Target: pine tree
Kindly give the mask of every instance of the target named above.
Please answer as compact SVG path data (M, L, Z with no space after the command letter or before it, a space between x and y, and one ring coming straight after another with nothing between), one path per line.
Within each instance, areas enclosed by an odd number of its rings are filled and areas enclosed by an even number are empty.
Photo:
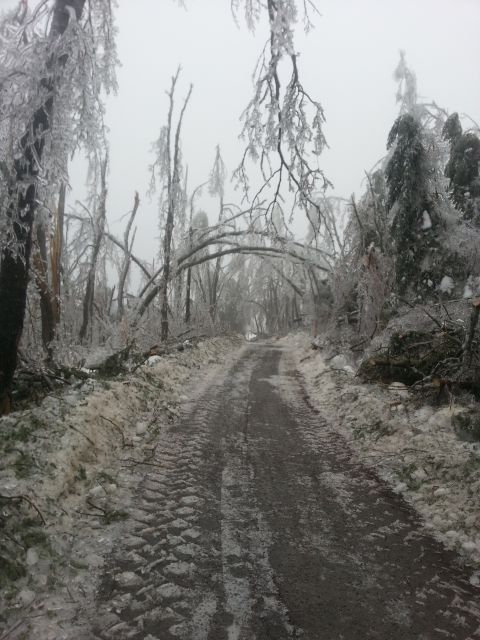
M396 280L399 293L404 293L418 271L418 265L425 248L425 244L420 233L423 221L423 212L426 211L430 217L426 183L426 152L423 141L421 124L413 115L406 113L397 118L388 136L387 148L393 150L386 167L386 178L388 190L387 205L393 214L391 230L396 256Z
M450 191L453 202L464 214L465 219L471 220L480 225L480 178L479 174L480 152L480 139L475 133L471 132L464 133L457 113L453 113L446 121L442 132L444 139L450 143L450 157L445 169L445 174L450 180Z

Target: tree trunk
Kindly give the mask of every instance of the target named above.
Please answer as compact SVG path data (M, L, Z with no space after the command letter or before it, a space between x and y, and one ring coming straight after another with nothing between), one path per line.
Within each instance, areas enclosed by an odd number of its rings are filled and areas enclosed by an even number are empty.
M192 92L192 85L190 88L180 113L175 135L173 163L170 156L170 143L175 86L179 75L179 70L176 75L172 80L172 87L169 93L170 101L170 108L168 118L167 142L169 173L168 178L168 206L164 240L164 257L163 274L161 284L162 303L161 304L161 338L162 342L167 342L169 332L168 313L168 287L170 278L172 241L175 217L177 206L178 193L180 188L180 136L183 119L186 108Z
M131 228L137 213L140 201L138 192L136 190L134 198L134 203L131 215L126 227L124 235L124 262L119 279L117 301L117 318L119 321L123 318L124 312L124 306L123 301L125 284L129 269L131 258L131 254L135 237L135 230L133 234L132 240L130 243L130 234Z
M48 360L51 360L53 356L52 345L55 335L54 308L51 291L49 286L48 277L48 272L47 251L45 229L41 226L37 224L37 234L38 252L35 252L33 260L35 273L35 281L40 297L41 325L42 331L42 342L44 350L46 351Z
M292 319L294 322L299 319L299 313L296 296L294 296L293 301L292 315Z
M51 286L54 322L56 328L60 321L60 308L61 280L63 249L64 220L65 210L66 187L63 183L60 189L59 200L54 223L54 232L51 244L50 258L52 278Z
M192 280L191 268L187 269L186 291L186 295L185 318L185 322L187 325L190 323L191 315L191 278Z
M161 290L162 295L161 312L161 338L162 342L167 342L169 332L168 311L168 289L170 270L170 244L168 247L168 252L165 257L164 268L164 272L162 277ZM166 232L166 234L171 240L171 232Z
M183 298L184 279L183 272L180 272L175 278L174 297L173 316L181 321L182 316Z
M210 316L213 323L215 323L217 310L218 294L218 286L220 277L221 269L221 265L222 257L217 257L213 274L213 278L211 283L210 298Z
M101 190L100 199L93 223L94 234L94 241L91 261L87 278L87 283L83 305L83 319L79 334L79 339L83 343L86 337L88 328L92 321L93 315L95 287L95 281L98 257L99 255L104 234L106 214L106 203L107 195L106 176L108 161L108 156L102 161L101 172Z
M475 335L477 325L478 325L480 314L480 298L478 298L473 301L468 332L465 337L464 343L462 347L463 354L462 359L462 371L464 371L467 367L471 365L473 355L472 351L472 347Z
M42 158L45 140L45 133L49 131L54 102L54 88L52 79L42 78L39 83L42 90L46 91L47 96L44 103L33 115L31 120L26 126L26 132L21 140L22 156L15 161L15 173L13 183L10 187L10 192L16 203L11 206L7 214L13 221L13 229L17 247L6 249L1 259L0 278L0 414L8 413L11 409L11 394L13 378L17 363L17 351L23 329L29 273L33 224L36 205L36 194L39 169L38 164ZM85 0L56 0L49 37L52 41L65 32L69 22L69 6L74 8L77 20L81 17ZM63 56L56 61L53 57L48 61L46 72L50 71L55 64L64 65L67 57ZM25 191L20 185L28 185ZM16 220L22 221L20 225Z

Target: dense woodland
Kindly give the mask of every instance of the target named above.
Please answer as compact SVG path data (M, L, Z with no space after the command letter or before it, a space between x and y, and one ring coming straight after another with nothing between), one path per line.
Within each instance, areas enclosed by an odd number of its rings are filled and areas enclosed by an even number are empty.
M385 86L386 93L397 89L398 115L385 141L386 155L365 172L364 191L359 197L331 198L329 179L321 170L324 112L314 95L321 94L321 87L303 88L294 40L297 21L310 27L316 8L293 0L232 2L233 14L251 30L267 11L271 36L254 72L252 96L240 119L245 152L234 171L223 162L221 148L211 149L211 168L202 185L189 184L187 158L182 157L182 125L193 89L184 92L185 72L176 69L167 88L170 104L155 143L155 159L150 168L152 193L157 197L161 240L156 264L148 263L135 241L141 198L131 184L132 202L122 237L110 233L108 219L109 164L108 135L104 123L104 96L116 88L115 5L104 0L62 0L22 3L2 15L0 29L0 413L8 413L32 381L47 389L81 373L97 346L110 356L100 364L117 371L128 361L139 362L148 354L181 347L186 339L229 332L275 335L301 326L344 342L358 354L367 353L362 372L370 379L399 378L410 384L435 383L451 393L459 386L478 392L476 329L479 311L480 142L478 125L467 116L446 112L439 104L418 99L415 74L402 53L394 75L397 86ZM72 201L68 166L77 153L87 157L89 194L84 202ZM409 312L409 333L400 345L395 320ZM296 238L291 229L294 216L308 220L307 237ZM216 209L204 212L197 204L202 190L215 198ZM237 201L227 203L224 192L231 180L236 184ZM253 190L251 171L261 172L262 187Z

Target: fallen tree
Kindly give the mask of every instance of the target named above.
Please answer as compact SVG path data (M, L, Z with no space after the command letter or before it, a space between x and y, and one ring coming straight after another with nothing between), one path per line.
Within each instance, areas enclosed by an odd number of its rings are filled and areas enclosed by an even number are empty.
M478 395L480 387L480 342L477 336L477 329L480 312L480 299L472 301L472 309L469 320L453 319L447 316L440 319L429 313L435 328L427 330L396 331L390 338L387 346L365 359L359 368L358 375L363 381L377 381L387 384L394 382L401 382L416 389L437 389L440 394L444 390L464 389Z

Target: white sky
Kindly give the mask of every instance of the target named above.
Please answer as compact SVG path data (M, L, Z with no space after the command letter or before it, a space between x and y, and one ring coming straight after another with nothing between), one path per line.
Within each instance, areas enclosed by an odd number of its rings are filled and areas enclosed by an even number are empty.
M167 102L165 92L178 65L184 67L178 94L184 96L191 81L194 85L194 92L185 119L183 134L183 153L189 169L191 187L207 179L214 157L215 145L219 143L230 173L238 163L242 150L239 116L251 95L251 73L267 34L262 25L254 37L242 23L238 29L232 18L229 0L185 0L189 10L181 9L174 0L119 0L117 14L119 55L123 66L118 70L119 94L108 100L107 123L111 131L111 165L108 209L113 229L120 230L113 222L130 209L135 188L140 192L141 199L135 253L146 258L154 258L158 245L158 230L155 198L151 202L146 195L149 179L148 166L153 160L150 148L166 118ZM327 121L324 130L330 147L320 159L320 164L335 187L333 193L347 197L354 191L359 196L364 169L370 169L385 152L386 137L397 113L395 101L396 85L392 77L400 49L405 49L409 66L417 73L419 94L433 100L449 111L465 112L480 122L480 86L478 68L480 57L480 0L315 0L322 15L315 18L316 29L305 37L299 25L297 44L302 81L309 93L323 104ZM80 192L83 177L78 168L73 168L72 181L76 194ZM0 7L12 4L12 0L0 0ZM297 229L304 228L299 219Z

